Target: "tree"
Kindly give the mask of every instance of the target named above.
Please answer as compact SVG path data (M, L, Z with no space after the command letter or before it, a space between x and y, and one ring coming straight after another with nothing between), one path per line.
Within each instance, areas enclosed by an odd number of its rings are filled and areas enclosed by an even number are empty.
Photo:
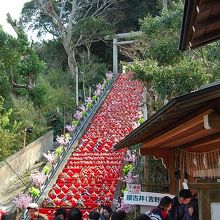
M1 56L0 61L2 68L2 72L4 72L5 76L11 83L14 87L19 88L32 89L35 85L35 78L38 73L43 70L44 66L44 62L40 61L34 50L32 48L25 34L22 29L17 26L16 22L15 22L8 13L8 21L14 29L17 34L17 38L14 38L0 30L0 37L1 45L0 52Z
M79 20L84 19L88 17L98 17L102 15L108 9L120 1L114 0L92 0L88 1L80 0L79 1L75 0L70 1L66 0L62 1L52 0L42 0L36 1L32 0L26 4L22 11L23 22L33 20L32 24L35 24L35 28L43 27L43 30L52 33L56 37L60 38L68 57L68 64L73 78L76 78L76 87L78 84L78 71L76 55L76 45L72 42L77 41L73 38L74 31L77 26ZM76 91L76 102L78 106L77 88ZM80 38L77 40L80 41Z
M181 27L181 23L183 8L182 2L170 5L167 10L162 10L161 15L154 17L149 15L142 20L141 21L141 26L142 36L136 39L134 44L133 44L128 48L124 47L122 51L134 61L134 63L128 67L134 72L135 78L139 80L144 84L146 91L147 102L148 114L150 116L167 102L177 96L185 94L197 89L203 85L213 81L219 77L219 71L220 67L218 54L219 52L219 44L215 43L211 45L188 52L183 53L178 50L179 35L179 31Z
M87 50L87 55L89 61L91 53L90 50L92 43L100 41L104 41L105 37L113 35L114 31L114 29L112 25L104 20L103 18L87 17L88 18L80 19L75 28L73 34L73 39L75 39L78 41L74 43L76 46L85 45L85 46Z

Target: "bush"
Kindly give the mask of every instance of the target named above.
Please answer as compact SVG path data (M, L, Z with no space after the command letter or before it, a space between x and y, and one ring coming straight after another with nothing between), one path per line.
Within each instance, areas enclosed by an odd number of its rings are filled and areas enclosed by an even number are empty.
M27 140L29 143L34 140L41 136L43 134L48 130L47 123L47 122L41 110L36 107L34 107L33 102L27 100L23 98L19 99L13 99L13 104L14 114L13 112L14 118L16 118L21 124L21 129L23 130L26 128L32 127L33 129L33 133L30 135L28 135L28 140Z
M22 137L23 137L22 133L21 124L16 121L13 122L11 116L13 112L12 109L6 110L5 110L3 105L4 101L2 97L0 97L0 144L0 156L1 154L0 160L9 156L14 153L21 148L22 144Z

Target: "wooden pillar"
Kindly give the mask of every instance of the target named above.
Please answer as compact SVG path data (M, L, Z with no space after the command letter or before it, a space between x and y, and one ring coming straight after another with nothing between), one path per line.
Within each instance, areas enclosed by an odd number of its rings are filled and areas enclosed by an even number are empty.
M144 186L144 191L148 191L148 186L146 185L150 182L149 181L148 175L149 177L148 171L149 167L148 169L148 156L144 156L144 184L147 184L145 185Z
M168 172L169 188L169 193L175 195L179 192L178 191L176 184L175 171L176 167L175 169L175 152L174 150L170 150L169 153L168 157L169 157L168 165L167 169L168 167Z

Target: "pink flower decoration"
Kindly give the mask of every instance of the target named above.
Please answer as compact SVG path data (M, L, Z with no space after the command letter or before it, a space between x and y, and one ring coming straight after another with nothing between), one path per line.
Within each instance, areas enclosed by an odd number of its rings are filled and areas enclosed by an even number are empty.
M81 112L80 112L78 109L74 115L74 117L78 120L79 120L83 117Z
M47 177L43 172L36 171L38 172L31 174L31 177L35 186L38 187L40 187L45 181Z
M75 127L71 125L66 125L65 128L70 132L74 131L75 129Z
M90 98L92 97L87 97L85 100L86 103L92 103L94 101Z
M32 201L32 197L27 194L20 193L12 202L14 203L17 208L23 209L27 208L27 207Z
M48 150L48 153L43 153L43 155L47 160L48 162L53 163L55 159L55 157L53 153L50 153Z
M101 90L102 89L102 85L100 83L96 85L96 90Z
M111 80L113 77L113 73L110 71L105 74L107 80Z
M98 95L99 97L101 93L101 89L97 89L94 93L94 95L98 97Z
M88 111L87 110L87 108L83 105L82 105L78 108L84 112Z

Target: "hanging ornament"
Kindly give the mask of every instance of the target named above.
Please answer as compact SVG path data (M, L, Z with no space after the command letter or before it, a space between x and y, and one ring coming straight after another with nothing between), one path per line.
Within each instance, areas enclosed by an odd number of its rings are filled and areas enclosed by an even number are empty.
M207 155L205 152L203 159L204 168L207 169L208 169Z
M196 168L197 168L198 165L196 157L194 157L193 160L193 162Z

